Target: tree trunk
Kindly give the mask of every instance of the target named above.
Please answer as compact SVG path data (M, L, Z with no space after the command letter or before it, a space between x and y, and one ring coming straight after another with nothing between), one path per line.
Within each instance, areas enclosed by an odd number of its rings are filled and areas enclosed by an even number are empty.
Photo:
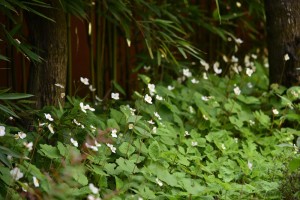
M65 93L65 88L61 88L54 85L58 83L64 86L66 85L67 61L67 24L65 14L61 7L58 0L51 0L50 4L54 8L50 9L43 9L39 8L39 11L48 17L54 20L56 22L53 22L33 14L28 14L28 21L29 33L31 40L33 46L37 48L37 52L44 60L40 63L32 63L30 70L30 74L28 88L29 93L34 94L36 98L36 105L38 109L46 105L58 105L58 102L64 103L64 98L60 97Z
M270 84L274 83L278 83L288 87L299 84L300 56L300 0L265 0L265 6L267 25L268 48L269 56L269 68ZM286 53L289 57L289 60L284 60Z

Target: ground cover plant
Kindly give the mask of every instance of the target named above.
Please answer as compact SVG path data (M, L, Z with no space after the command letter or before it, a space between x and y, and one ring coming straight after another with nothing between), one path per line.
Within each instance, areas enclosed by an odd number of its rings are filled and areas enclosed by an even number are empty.
M179 76L155 83L147 73L139 75L141 90L135 92L131 101L122 101L122 88L112 92L109 100L98 99L94 102L88 102L89 98L68 97L65 106L55 107L47 107L32 113L33 121L29 128L20 123L25 119L18 115L18 108L27 101L16 102L16 100L29 97L4 91L0 94L1 110L6 111L1 115L0 132L0 186L1 199L169 199L280 199L284 198L295 199L299 198L299 150L300 144L299 117L299 103L300 87L287 88L274 84L268 90L267 64L253 55L246 55L244 62L240 63L243 67L238 67L236 59L224 59L226 64L230 66L228 75L221 77L222 67L218 62L210 65L204 61L183 66ZM81 87L89 87L89 79L81 77L80 81ZM193 71L201 66L204 70L196 75ZM62 87L59 83L55 87Z

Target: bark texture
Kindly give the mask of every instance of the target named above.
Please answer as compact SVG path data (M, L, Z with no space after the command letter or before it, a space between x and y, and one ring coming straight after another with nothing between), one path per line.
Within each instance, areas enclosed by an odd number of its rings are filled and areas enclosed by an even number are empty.
M28 14L28 21L29 33L31 40L33 46L37 48L37 52L44 60L40 63L32 63L30 70L30 74L28 88L29 93L34 94L36 98L36 107L40 108L46 105L58 105L58 102L64 103L64 98L60 97L63 92L64 94L66 89L55 86L56 82L64 86L66 85L67 61L67 24L65 14L61 7L59 0L51 0L52 9L39 9L39 11L56 22L53 22L33 14Z
M278 83L288 87L294 85L299 85L300 55L300 0L265 0L265 6L267 25L267 29L269 60L269 66L270 84L274 83ZM284 59L285 54L289 54L288 55L290 59L286 61Z

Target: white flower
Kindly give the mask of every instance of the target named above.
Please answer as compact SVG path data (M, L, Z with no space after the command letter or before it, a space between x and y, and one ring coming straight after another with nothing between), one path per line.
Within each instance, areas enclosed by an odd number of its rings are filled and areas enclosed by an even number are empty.
M251 56L253 59L257 59L257 55L253 54L251 54Z
M81 126L81 123L80 123L75 119L74 118L72 122L79 126Z
M250 170L252 171L253 164L249 161L248 161L247 165Z
M99 188L98 188L92 183L90 183L89 186L89 188L93 194L98 194L99 192Z
M190 135L188 131L185 131L184 136L189 136Z
M235 143L238 143L238 138L234 138Z
M190 81L194 84L196 84L200 82L196 79L194 78Z
M132 46L131 45L131 40L127 38L126 40L127 42L128 47Z
M156 124L152 121L154 120L149 120L148 123L154 125L152 124Z
M92 125L90 125L90 127L93 132L96 131L96 127L95 127Z
M138 200L143 200L143 198L142 197L138 197Z
M200 98L204 101L208 101L210 99L206 96L203 96Z
M116 153L116 148L111 144L107 143L106 145L110 148L113 153Z
M101 100L97 95L95 95L95 99L99 102L102 102L102 98Z
M129 129L133 129L134 127L134 125L130 123L128 126Z
M208 78L207 73L205 71L203 74L203 79L207 80Z
M111 93L111 98L117 100L119 100L119 93Z
M196 141L192 141L191 144L193 146L197 146L198 144L198 142Z
M131 114L131 115L135 115L135 113L136 109L130 108Z
M152 131L153 133L157 133L157 127L153 127Z
M163 100L163 98L161 96L157 95L156 96L156 100L160 100L159 101Z
M86 113L86 110L95 111L95 109L91 107L87 104L88 105L84 105L82 101L80 104L80 109L81 107L82 112Z
M225 63L229 62L228 61L228 59L226 55L223 55L222 57Z
M190 113L194 113L194 110L192 106L189 106L189 111Z
M16 167L14 168L10 171L11 176L12 174L13 179L17 181L23 177L24 175L20 170L20 169Z
M116 129L112 129L111 135L113 138L117 138L118 137L116 133L117 133L117 130Z
M89 106L88 104L84 106L85 110L89 110L93 112L94 110L95 112L95 109L91 107L90 108L90 104Z
M32 150L33 146L33 142L27 143L28 142L23 142L23 144L30 152Z
M50 123L48 126L49 131L53 134L54 134L54 130L52 125Z
M70 142L76 147L78 147L78 142L72 138L70 138Z
M35 187L39 187L39 183L38 179L34 176L33 177L33 182Z
M249 122L250 126L251 126L255 125L255 121L251 120L249 120Z
M156 182L160 187L164 185L163 184L157 177L155 180Z
M160 121L161 119L160 115L156 112L154 112L154 114Z
M247 85L247 87L251 89L252 87L253 89L253 84L250 82L248 82Z
M287 54L284 55L284 60L287 61L290 59L289 55Z
M93 195L89 194L87 198L87 200L100 200L102 199Z
M148 84L148 87L150 95L153 96L156 91L155 90L155 85L153 84Z
M65 87L61 84L57 83L54 85L63 89Z
M222 142L221 147L223 150L226 150L226 148L224 144Z
M28 188L28 183L24 183L23 182L24 186L22 186L22 190L25 192L27 192Z
M203 114L203 118L206 120L209 120L207 116Z
M52 114L45 113L44 115L46 116L44 117L50 121L53 121L53 119L51 115Z
M98 150L97 146L94 146L87 143L85 143L85 146L90 149L94 151L98 151Z
M144 99L147 103L152 104L152 97L147 94L146 94L144 98Z
M18 132L18 134L15 134L15 139L22 139L26 138L27 135L23 132Z
M13 158L11 155L7 155L7 159L11 161Z
M85 85L89 85L89 79L87 78L80 77L80 81Z
M94 142L96 147L100 147L102 145L100 144L95 140Z
M209 64L203 60L201 60L200 63L203 67L204 66L206 71L208 71L209 67Z
M90 84L89 89L91 92L95 92L96 90L96 88L95 88L91 85Z
M65 93L62 93L60 94L62 99L63 98L65 97Z
M219 64L220 66L219 62L215 62L213 66L214 72L217 74L221 74L222 73L222 69L219 69Z
M246 68L246 73L250 78L253 73L254 72L253 69L249 68Z
M170 85L166 88L169 90L170 90L170 91L175 89L176 88Z
M272 109L272 111L274 115L278 115L279 113L280 112L276 109Z
M245 66L248 67L251 65L250 60L250 56L249 55L245 55L244 60Z
M231 62L237 63L238 62L238 58L233 55L231 58Z
M145 66L143 67L146 72L150 70L151 68L151 66Z
M193 74L189 71L188 67L187 69L183 69L183 75L187 77L191 77L192 75Z
M238 38L234 41L238 44L242 44L244 42L239 38Z
M240 95L241 91L239 87L237 86L233 89L235 91L233 92L237 95Z
M240 2L236 2L236 5L239 9L241 7L241 3Z

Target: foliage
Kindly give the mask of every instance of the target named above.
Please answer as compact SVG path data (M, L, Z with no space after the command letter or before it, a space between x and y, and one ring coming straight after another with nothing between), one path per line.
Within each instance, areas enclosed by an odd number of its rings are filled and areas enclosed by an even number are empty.
M150 76L141 75L141 84L144 84L144 90L135 92L133 102L122 102L117 94L112 95L113 99L108 101L97 101L96 110L82 99L68 96L68 102L65 107L46 107L37 114L34 130L25 132L27 137L23 137L18 128L1 121L0 127L5 127L5 135L0 137L1 145L21 155L18 158L7 152L9 165L2 162L0 169L1 198L12 199L32 198L49 199L83 199L87 197L92 200L100 197L104 199L263 199L280 199L280 184L286 171L297 171L300 167L293 165L293 159L299 159L299 138L297 145L292 145L300 135L297 129L299 125L299 86L287 89L274 84L268 93L268 83L264 65L258 60L252 59L254 64L251 68L253 73L243 69L237 74L234 70L225 77L203 71L204 76L193 76L190 70L186 67L179 79L171 82L152 85Z

